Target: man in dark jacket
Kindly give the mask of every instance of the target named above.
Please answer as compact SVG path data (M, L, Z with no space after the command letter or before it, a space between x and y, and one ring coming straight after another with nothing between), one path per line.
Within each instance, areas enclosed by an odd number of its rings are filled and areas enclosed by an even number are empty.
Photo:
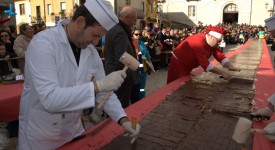
M105 71L107 75L111 73L112 72L123 69L124 65L119 61L119 59L125 51L126 52L133 56L135 58L137 58L134 46L133 46L131 37L132 37L131 31L131 27L136 24L137 14L136 10L133 8L129 6L124 6L126 7L123 7L119 15L119 23L106 33L105 38L104 57L105 55ZM130 103L130 98L133 85L139 83L139 72L128 69L126 73L127 73L127 77L124 81L120 88L116 91L115 92L121 102L123 108L126 108Z

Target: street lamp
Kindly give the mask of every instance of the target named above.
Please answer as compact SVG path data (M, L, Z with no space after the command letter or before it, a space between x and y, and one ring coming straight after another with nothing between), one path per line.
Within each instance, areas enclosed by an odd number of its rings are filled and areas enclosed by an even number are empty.
M159 26L161 27L162 20L163 14L162 4L160 3L158 6L158 11L157 9L158 14L158 18L160 21L159 20L160 24Z
M157 24L159 21L158 21L160 17L160 12L158 10L156 13L157 20Z
M265 6L266 11L268 9L268 5L269 5L266 1Z

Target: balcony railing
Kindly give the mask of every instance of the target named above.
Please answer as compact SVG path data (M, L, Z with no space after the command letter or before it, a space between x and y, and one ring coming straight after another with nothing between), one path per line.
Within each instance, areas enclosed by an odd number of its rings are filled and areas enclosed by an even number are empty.
M14 58L9 58L9 60L15 60L21 58L19 57L12 57ZM0 58L0 61L5 61L5 58Z

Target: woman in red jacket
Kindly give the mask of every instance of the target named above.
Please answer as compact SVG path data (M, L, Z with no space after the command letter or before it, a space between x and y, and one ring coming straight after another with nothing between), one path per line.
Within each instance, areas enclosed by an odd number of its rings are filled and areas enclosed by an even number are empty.
M219 61L223 66L227 68L231 71L240 71L240 69L234 67L219 49L218 44L226 33L224 29L220 27L212 27L208 26L206 30L206 33L196 34L189 37L180 43L175 49L172 54L172 57L169 66L167 83L170 83L175 80L185 75L189 75L192 70L200 65L205 71L209 71L218 74L222 75L226 80L230 80L230 75L224 71L214 66L210 63L208 59L213 55L217 61Z

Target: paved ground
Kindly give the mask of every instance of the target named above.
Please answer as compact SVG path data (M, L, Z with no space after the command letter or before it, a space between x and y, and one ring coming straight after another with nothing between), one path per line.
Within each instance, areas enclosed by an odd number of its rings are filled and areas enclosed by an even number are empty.
M14 150L16 149L17 139L18 138L8 138L8 132L6 128L6 124L4 123L0 123L0 150Z

